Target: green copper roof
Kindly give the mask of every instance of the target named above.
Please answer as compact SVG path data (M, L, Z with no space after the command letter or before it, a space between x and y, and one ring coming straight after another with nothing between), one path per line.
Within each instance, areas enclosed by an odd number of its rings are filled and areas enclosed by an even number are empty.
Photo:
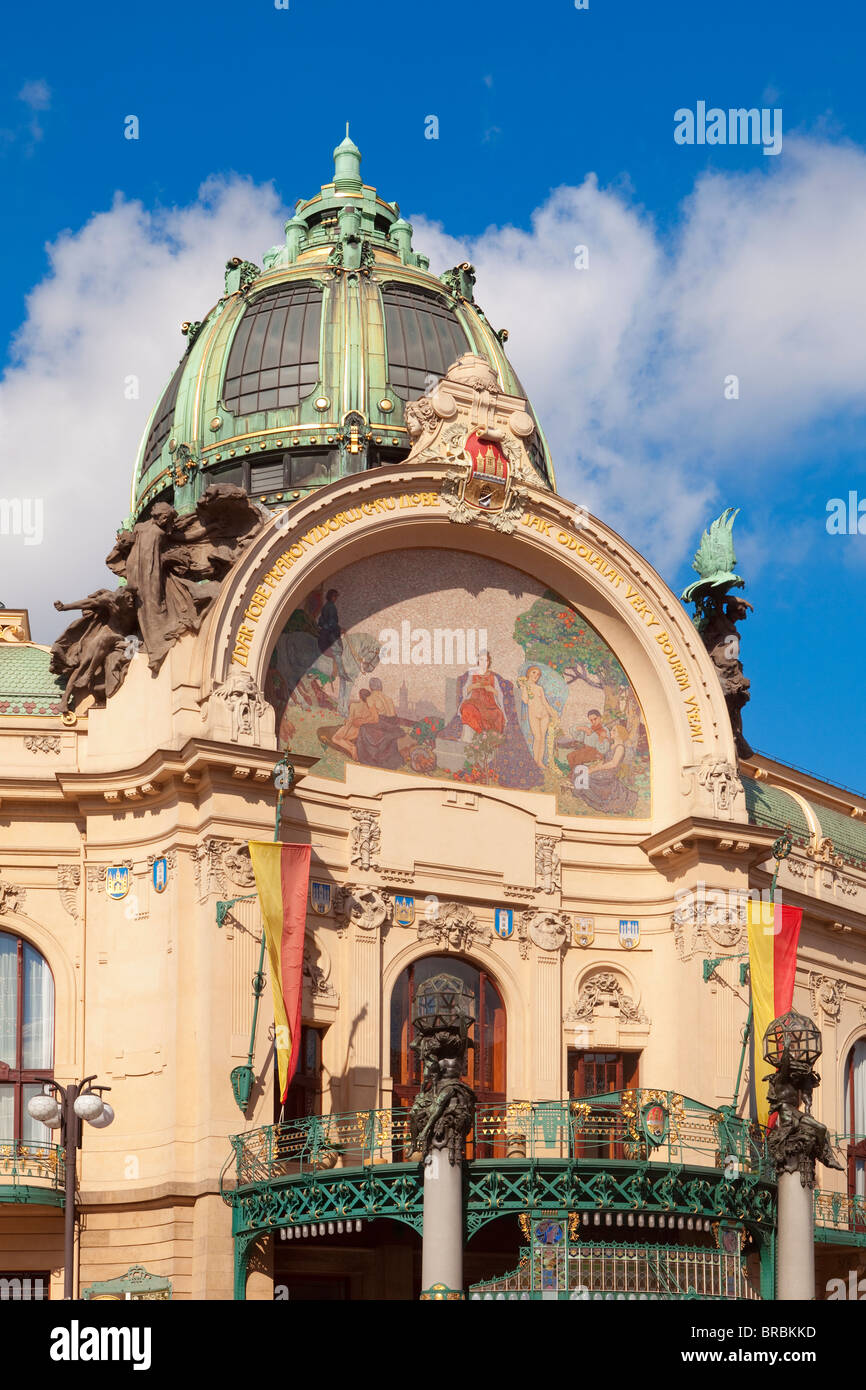
M0 645L0 716L23 715L56 715L60 713L60 701L64 686L63 681L49 672L50 653L41 647L24 643L12 643Z
M430 273L428 258L412 248L412 226L360 176L361 153L348 135L334 150L334 176L313 198L299 201L285 227L285 241L264 253L261 266L234 255L226 264L224 294L203 318L184 323L187 346L178 369L166 363L167 386L147 423L135 471L131 509L133 520L159 496L186 512L211 481L238 482L260 500L279 505L338 477L404 458L410 449L404 406L431 386L463 352L475 353L491 364L505 393L523 398L524 392L502 348L506 334L493 328L474 298L474 269L466 263L438 277ZM553 466L540 426L528 444L540 484L553 487Z
M782 789L743 775L741 779L744 788L748 818L751 823L782 831L789 825L794 843L805 846L811 842L811 833L804 813L799 803Z
M821 828L822 836L830 839L836 853L846 860L860 867L866 867L866 825L862 819L856 819L822 805L809 802Z

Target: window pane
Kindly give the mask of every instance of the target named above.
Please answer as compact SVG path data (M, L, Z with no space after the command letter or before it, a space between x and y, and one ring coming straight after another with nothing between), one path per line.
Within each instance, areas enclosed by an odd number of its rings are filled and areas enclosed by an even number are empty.
M53 1063L54 1005L54 989L52 976L47 964L36 950L24 943L24 999L23 1018L22 1067L26 1069L52 1068Z
M319 286L307 282L288 286L276 287L255 297L246 310L231 347L223 389L225 407L236 415L250 415L264 410L295 406L314 390L319 378L319 342L323 293Z
M5 1083L0 1085L0 1142L11 1142L14 1138L14 1111L15 1087Z
M185 356L179 364L156 410L144 453L143 468L147 469L158 457L170 433L181 378L186 361Z
M396 393L405 399L414 399L425 390L428 376L443 377L449 366L471 346L457 318L440 297L413 287L392 285L383 287L387 343L389 380Z
M42 1122L31 1118L26 1108L29 1101L32 1097L42 1093L42 1087L39 1083L23 1085L22 1126L21 1138L24 1142L40 1144L51 1144L59 1142L60 1131L49 1130Z
M18 1065L16 1042L17 1022L17 939L5 933L0 933L0 1060L15 1069Z

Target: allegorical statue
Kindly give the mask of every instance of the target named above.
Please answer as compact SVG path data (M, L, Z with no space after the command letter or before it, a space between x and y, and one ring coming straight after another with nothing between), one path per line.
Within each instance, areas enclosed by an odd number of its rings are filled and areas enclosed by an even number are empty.
M739 510L728 508L703 533L691 567L701 576L683 591L682 601L695 604L694 621L715 666L726 701L738 756L750 757L753 751L742 733L742 708L750 700L750 681L745 677L739 655L739 632L736 624L745 619L753 606L742 598L730 594L730 589L744 587L744 579L734 572L736 560L731 530Z
M451 1166L460 1161L466 1138L472 1128L475 1112L475 1094L461 1078L466 1066L467 1051L472 1045L467 1032L474 1021L461 1011L448 1010L414 1018L415 1036L410 1046L419 1054L423 1073L422 1087L410 1110L409 1127L412 1150L427 1158L436 1150L446 1150ZM428 990L441 982L446 988L450 977L436 977L425 985Z
M101 704L122 685L129 661L137 650L135 601L131 590L121 587L115 590L99 590L76 602L65 604L55 600L56 611L66 612L80 609L83 615L71 624L51 648L50 670L54 674L66 678L67 683L61 702L62 713L67 713L77 698L90 693Z
M839 1169L844 1167L834 1152L826 1126L815 1120L811 1113L813 1092L820 1083L820 1077L813 1068L810 1059L801 1059L797 1045L788 1042L775 1062L775 1070L767 1075L770 1124L767 1130L767 1148L779 1172L800 1172L802 1186L812 1188L815 1182L815 1162L819 1161L828 1167ZM771 1023L767 1036L790 1020L800 1024L810 1024L810 1020L791 1013ZM812 1024L816 1037L821 1038Z
M59 611L80 606L84 614L53 645L51 671L68 678L63 708L88 694L101 704L122 684L129 661L140 645L146 651L151 672L157 673L169 649L185 631L196 632L209 605L219 590L220 582L244 548L263 526L268 515L253 503L242 489L232 484L212 484L201 497L194 512L181 516L167 503L155 503L149 516L126 531L120 531L105 564L124 582L117 591L100 590L75 605L54 604Z

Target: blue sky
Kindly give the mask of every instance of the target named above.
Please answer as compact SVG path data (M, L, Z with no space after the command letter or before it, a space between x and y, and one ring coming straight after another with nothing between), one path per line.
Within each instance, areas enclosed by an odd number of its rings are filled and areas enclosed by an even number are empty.
M363 175L416 223L416 242L443 269L451 253L470 254L478 267L477 299L510 332L509 351L549 431L562 490L606 516L681 590L702 525L726 505L741 505L738 554L755 612L744 626L742 656L754 688L745 728L755 746L842 782L866 788L866 750L847 722L863 676L863 537L826 534L827 500L856 491L865 498L863 308L866 292L866 104L863 97L864 14L855 4L730 4L703 9L595 0L579 12L571 0L406 6L291 0L287 11L263 2L177 4L16 7L5 19L0 68L0 162L5 288L0 305L0 443L5 495L22 456L44 478L46 546L22 549L17 538L2 538L2 598L30 604L39 641L57 635L49 600L106 582L101 561L127 508L130 471L145 415L180 354L179 320L201 315L220 294L222 266L230 253L254 259L280 238L284 211L330 176L330 153L348 120L364 155ZM781 108L785 143L775 158L752 146L677 146L674 111L697 104ZM141 374L141 402L118 405L119 370ZM581 274L571 263L576 241L590 245L591 270ZM741 399L722 400L724 373L740 375ZM139 116L140 140L122 138L126 115ZM425 116L439 117L439 140L424 139ZM87 476L87 506L72 475Z

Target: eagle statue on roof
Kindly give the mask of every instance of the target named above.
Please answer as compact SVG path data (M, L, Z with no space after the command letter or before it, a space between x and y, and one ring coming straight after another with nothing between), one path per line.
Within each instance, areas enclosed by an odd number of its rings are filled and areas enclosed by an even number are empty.
M682 602L695 604L693 620L713 661L725 696L738 755L742 758L752 756L753 751L744 736L742 726L742 707L750 700L750 682L744 675L739 655L739 632L736 624L746 618L753 606L744 599L732 595L729 590L743 587L745 580L735 571L736 561L732 531L739 509L727 508L703 533L691 567L700 575L682 593Z

